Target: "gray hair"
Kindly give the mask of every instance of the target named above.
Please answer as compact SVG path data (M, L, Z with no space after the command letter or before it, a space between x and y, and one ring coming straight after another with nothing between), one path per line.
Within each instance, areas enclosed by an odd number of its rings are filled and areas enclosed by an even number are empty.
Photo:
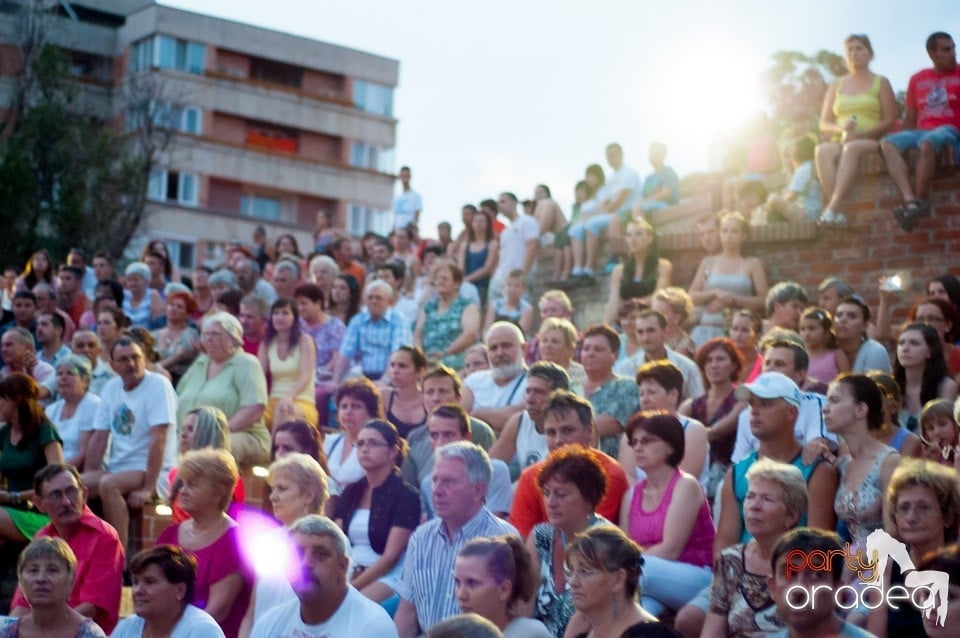
M208 278L208 285L212 286L216 284L225 284L231 289L237 289L237 283L235 274L231 271L225 268L221 268L213 273Z
M517 325L512 322L506 321L496 321L489 326L484 336L484 343L486 343L493 331L500 329L508 329L516 338L521 345L525 343L524 335L521 329Z
M819 285L817 289L817 293L822 293L829 289L834 289L840 298L847 297L854 294L855 292L854 288L847 282L835 277L826 277Z
M350 544L343 530L332 520L328 517L316 514L312 514L300 518L292 524L289 530L291 534L296 533L312 536L327 536L333 539L336 550L339 556L348 556Z
M269 466L267 483L271 485L278 474L285 474L296 484L301 492L314 491L315 497L311 505L315 512L321 511L329 498L328 478L319 462L310 455L302 453L291 453L276 460Z
M185 293L193 296L193 291L189 287L182 283L178 282L168 282L164 287L164 295L167 296L173 293L178 292Z
M281 271L287 271L290 275L296 279L299 279L300 275L300 266L292 260L287 258L282 258L276 262L274 269L274 273Z
M467 441L457 441L449 443L438 448L435 453L435 458L437 462L441 459L458 459L463 462L469 482L473 485L481 483L489 485L492 475L492 466L488 454L482 447Z
M310 260L308 266L308 271L311 281L314 281L313 272L316 269L323 268L331 271L334 277L338 276L340 274L340 270L337 264L331 257L324 255L317 255Z
M783 502L789 514L795 516L797 520L807 511L808 503L808 488L801 472L796 466L778 462L768 458L760 458L752 464L746 472L745 476L748 482L758 478L777 484L783 493Z
M204 319L202 326L205 327L209 325L216 324L232 339L236 346L242 346L243 342L243 329L238 319L232 315L226 312L218 312Z
M125 276L139 276L148 281L151 279L151 274L149 266L145 263L140 261L135 261L128 264L125 270Z
M195 415L194 437L192 449L201 449L207 447L231 451L230 432L227 418L223 411L216 407L203 405L190 410L186 415Z
M8 333L14 334L19 342L26 347L28 351L36 353L36 344L33 336L29 330L18 326L8 329L5 334Z
M255 310L262 317L266 319L269 315L270 305L264 298L256 294L249 294L240 299L240 306Z
M377 279L366 284L364 288L363 295L364 298L375 289L379 288L390 298L394 297L395 292L393 288L383 280Z
M425 634L426 638L503 638L503 633L489 620L475 613L467 613L450 617L432 626Z
M84 356L74 354L70 354L59 361L56 366L57 371L63 367L70 369L75 374L86 380L89 384L92 374L90 361Z

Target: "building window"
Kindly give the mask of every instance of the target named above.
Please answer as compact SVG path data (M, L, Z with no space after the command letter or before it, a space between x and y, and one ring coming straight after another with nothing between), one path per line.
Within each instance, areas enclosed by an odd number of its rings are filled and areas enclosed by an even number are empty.
M196 255L195 244L192 242L166 238L164 240L171 260L176 267L182 271L195 269L196 264Z
M380 147L364 142L352 141L350 149L350 165L355 167L375 170L384 173L393 173L393 149L388 149Z
M186 133L197 135L202 134L202 110L198 107L183 107L178 111L173 109L169 103L151 101L148 107L152 117L154 127L163 129L167 128ZM141 109L132 108L127 110L124 120L124 130L128 132L142 128L144 119L147 114L143 113Z
M392 229L391 224L391 216L387 211L383 211L370 207L357 204L352 204L348 206L347 215L347 232L352 235L359 236L369 231L384 235L388 235Z
M356 108L371 113L388 117L392 117L393 113L393 89L390 87L370 82L359 80L354 81L354 103Z
M202 134L202 110L198 107L186 107L181 111L180 118L180 124L179 129L180 131L196 135Z
M173 171L161 171L151 172L148 183L147 197L152 200L157 201L176 202L185 206L196 206L198 202L198 175L191 173L184 173Z
M134 43L131 48L130 65L131 72L137 72L154 67L176 70L194 74L203 74L205 70L205 45L198 43L162 35L156 35Z
M241 215L243 216L272 221L278 221L280 218L280 201L276 198L253 195L241 195Z

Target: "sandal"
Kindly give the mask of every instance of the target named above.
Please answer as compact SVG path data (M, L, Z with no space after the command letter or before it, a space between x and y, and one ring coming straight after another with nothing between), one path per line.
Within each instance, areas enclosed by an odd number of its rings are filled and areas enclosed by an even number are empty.
M830 228L839 228L848 226L848 221L845 215L828 209L824 211L819 220L819 225Z
M925 200L911 200L903 206L898 206L893 209L893 214L897 222L905 232L911 232L919 219L930 215L931 211L931 207L929 201Z

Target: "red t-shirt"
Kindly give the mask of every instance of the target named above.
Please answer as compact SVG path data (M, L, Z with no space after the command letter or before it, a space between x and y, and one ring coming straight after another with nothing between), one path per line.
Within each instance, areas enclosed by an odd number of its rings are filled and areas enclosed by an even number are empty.
M547 521L547 517L543 497L537 484L537 479L545 461L542 461L526 468L521 474L516 486L509 522L514 525L523 537L527 537L535 525ZM627 479L624 471L617 460L595 449L607 475L606 490L596 512L612 523L617 524L622 498L628 487Z
M960 128L960 64L954 70L948 73L940 73L933 69L925 69L913 75L909 81L905 104L906 108L917 112L917 129L928 130L947 125L952 125Z
M122 574L125 563L124 550L120 543L116 530L106 522L95 515L85 505L76 533L69 538L64 539L76 555L77 561L74 586L69 601L70 607L75 607L82 603L88 603L97 607L97 612L93 619L109 636L118 622L122 585ZM59 538L59 534L51 523L38 530L34 538L47 537ZM30 607L18 586L10 607Z

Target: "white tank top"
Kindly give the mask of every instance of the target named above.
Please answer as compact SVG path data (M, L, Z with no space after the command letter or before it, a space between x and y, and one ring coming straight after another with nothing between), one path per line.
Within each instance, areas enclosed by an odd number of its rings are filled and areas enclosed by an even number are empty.
M516 457L519 463L521 470L546 458L548 451L545 435L538 432L534 422L525 409L522 413L516 440Z

